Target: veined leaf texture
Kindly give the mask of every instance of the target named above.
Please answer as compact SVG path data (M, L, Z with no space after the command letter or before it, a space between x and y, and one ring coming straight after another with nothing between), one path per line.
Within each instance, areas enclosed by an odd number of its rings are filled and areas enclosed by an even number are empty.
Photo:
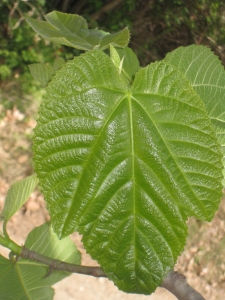
M190 216L210 221L217 209L220 200L222 185L222 157L219 144L201 96L181 70L168 61L157 62L137 71L133 83L128 80L135 71L126 64L126 48L119 52L120 59L124 56L125 71L120 71L103 51L94 50L84 54L65 64L55 75L46 90L34 134L34 157L35 167L50 214L53 227L59 237L64 237L75 231L79 231L83 236L84 246L93 258L97 260L108 276L124 292L149 294L153 292L176 262L178 256L184 247L187 234L186 220Z
M43 264L31 260L21 259L17 260L17 262L9 260L0 255L0 299L10 299L15 300L19 299L28 300L46 300L53 299L54 295L54 289L50 286L70 275L66 272L62 271L52 272L51 276L46 276L49 268ZM31 251L35 251L43 255L70 263L80 264L80 254L75 245L68 236L64 240L59 240L55 233L53 231L50 223L48 222L32 230L27 237L25 244L25 247L29 248ZM9 284L10 281L13 284Z

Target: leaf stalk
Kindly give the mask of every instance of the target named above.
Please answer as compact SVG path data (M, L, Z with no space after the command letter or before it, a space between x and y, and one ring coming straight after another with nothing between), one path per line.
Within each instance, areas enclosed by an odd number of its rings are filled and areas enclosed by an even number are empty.
M18 245L7 236L4 236L0 235L0 245L9 249L15 254L18 255L20 255L22 248L22 247Z

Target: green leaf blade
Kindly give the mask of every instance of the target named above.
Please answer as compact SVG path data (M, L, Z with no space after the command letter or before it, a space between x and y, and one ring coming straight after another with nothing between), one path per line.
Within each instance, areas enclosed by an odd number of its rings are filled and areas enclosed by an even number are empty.
M34 175L29 176L22 180L16 182L12 184L7 194L4 207L1 213L1 218L3 218L5 222L9 222L8 221L22 206L27 200L35 188L38 183L38 180L36 174L32 174Z
M15 300L20 298L17 298L21 296L21 289L19 283L17 282L17 278L16 273L11 262L7 259L1 255L0 256L0 290L2 299L11 300ZM12 287L12 282L14 283L13 288ZM29 298L24 298L27 299Z
M86 20L81 16L74 14L68 14L57 11L53 11L45 16L46 19L51 25L60 30L65 30L69 32L78 32L83 29L87 29L88 28Z
M104 35L101 40L99 49L101 49L103 50L109 47L110 43L111 44L115 47L119 47L123 48L127 46L129 42L130 38L129 28L125 28L124 29L120 31L117 33Z
M140 68L139 62L136 56L132 50L130 48L126 47L124 49L114 48L111 44L110 49L110 56L115 66L119 69L119 73L123 75L127 79L128 79L130 84L132 83L136 73Z
M100 30L94 29L88 29L86 20L80 16L73 14L68 14L56 11L53 11L45 16L47 21L35 20L31 18L27 18L27 22L33 29L35 31L44 38L49 40L53 42L76 48L82 50L105 49L109 47L110 43L117 47L125 47L129 42L130 37L129 30L125 28L119 32L112 34L106 33Z
M134 93L138 93L139 102L143 107L143 111L152 111L149 115L149 119L153 123L148 125L153 131L155 136L160 135L156 140L161 139L161 152L154 154L158 157L164 158L171 157L171 166L164 166L168 170L173 170L172 161L176 167L175 173L168 173L167 177L173 179L180 176L180 181L175 188L179 194L174 198L181 198L184 202L179 204L197 218L209 221L217 208L220 195L221 161L221 156L215 136L209 119L205 111L204 105L192 89L187 81L185 81L181 74L167 65L158 65L160 66L141 70L137 75L134 84ZM149 144L153 143L151 137L146 136L143 140L149 140ZM149 101L145 101L146 95L149 95ZM195 181L199 175L199 184ZM204 191L201 196L201 184ZM204 197L210 199L209 203ZM158 80L164 76L163 80ZM140 116L144 123L144 118ZM143 145L144 149L148 145ZM152 76L150 72L154 72ZM168 98L164 98L166 94ZM173 186L173 181L170 185ZM189 191L184 191L189 188ZM216 200L210 200L212 198Z
M188 47L181 47L173 51L167 55L165 60L179 69L189 81L193 88L203 101L216 133L217 138L222 148L224 166L225 168L225 87L225 73L224 68L216 55L214 55L208 47L192 45Z
M29 65L29 68L32 75L35 80L39 81L42 85L44 87L46 87L48 83L52 78L55 73L54 69L50 65L41 63L36 63L38 64L33 64Z
M82 234L85 248L100 264L108 276L122 291L147 294L152 293L173 266L184 246L187 233L186 221L189 216L195 216L204 220L210 220L218 206L221 193L221 154L208 117L203 104L188 82L176 68L164 63L157 63L138 71L131 87L108 56L100 51L93 51L84 55L65 65L57 74L47 89L46 97L42 105L34 137L35 167L49 208L54 229L59 236L65 236L77 230ZM196 177L200 183L196 185Z
M48 277L44 278L48 271L48 267L31 260L21 259L15 263L12 262L0 255L0 294L3 300L18 299L31 299L36 300L40 299L48 300L53 299L54 291L51 286L69 275L68 273L61 271L54 272ZM28 236L25 243L25 247L49 257L76 264L80 264L81 259L80 254L75 245L68 237L60 241L53 231L49 223L46 223L34 229Z
M60 58L56 58L54 62L54 71L57 72L58 70L62 68L62 67L65 63L64 59L59 57Z

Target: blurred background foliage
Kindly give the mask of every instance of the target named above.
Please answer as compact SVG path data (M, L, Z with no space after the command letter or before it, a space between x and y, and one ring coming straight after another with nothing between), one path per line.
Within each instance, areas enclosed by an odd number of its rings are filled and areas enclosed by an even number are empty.
M221 0L210 1L204 0L110 0L14 0L1 0L0 7L0 102L9 109L13 107L15 101L12 99L17 99L17 107L21 106L21 110L24 110L23 95L36 93L40 87L32 78L28 68L28 64L39 62L52 62L57 57L61 57L67 60L79 53L74 49L47 42L38 36L29 26L25 20L27 16L44 20L44 15L53 10L57 10L68 13L79 14L86 18L91 28L98 27L106 31L115 32L127 26L131 31L130 47L136 52L142 67L153 61L162 59L167 53L180 46L184 46L195 43L209 46L220 58L225 65L225 2ZM22 100L18 102L18 95ZM10 101L8 95L11 94Z

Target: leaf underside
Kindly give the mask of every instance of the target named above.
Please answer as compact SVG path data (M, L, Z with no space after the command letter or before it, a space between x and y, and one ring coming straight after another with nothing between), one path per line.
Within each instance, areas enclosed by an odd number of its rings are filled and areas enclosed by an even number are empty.
M69 275L68 273L60 271L51 273L51 276L44 278L48 271L48 269L45 265L39 264L33 261L22 259L15 263L0 255L0 299L9 300L27 299L40 300L38 299L45 300L53 299L54 291L51 286ZM59 241L57 237L53 232L49 223L46 223L34 229L28 236L25 245L25 247L44 255L71 263L80 264L80 254L77 250L73 242L68 238Z
M47 21L36 20L31 18L27 18L27 22L33 29L35 31L44 38L50 41L82 50L103 49L101 50L108 48L110 44L111 44L117 47L125 47L129 43L130 35L128 28L124 28L124 29L114 34L110 34L101 30L95 29L89 29L86 20L82 17L75 14L68 14L56 11L53 11L45 16Z
M192 88L189 83L176 68L164 62L158 62L138 71L132 86L105 53L96 50L85 54L67 63L55 76L47 88L47 92L42 105L34 134L34 155L35 167L48 207L55 232L61 237L67 236L74 231L79 231L83 236L84 245L88 253L99 262L109 278L122 290L127 292L148 294L152 293L172 267L184 246L187 233L186 222L189 215L204 220L210 220L218 206L221 193L222 164L220 150L202 101Z

